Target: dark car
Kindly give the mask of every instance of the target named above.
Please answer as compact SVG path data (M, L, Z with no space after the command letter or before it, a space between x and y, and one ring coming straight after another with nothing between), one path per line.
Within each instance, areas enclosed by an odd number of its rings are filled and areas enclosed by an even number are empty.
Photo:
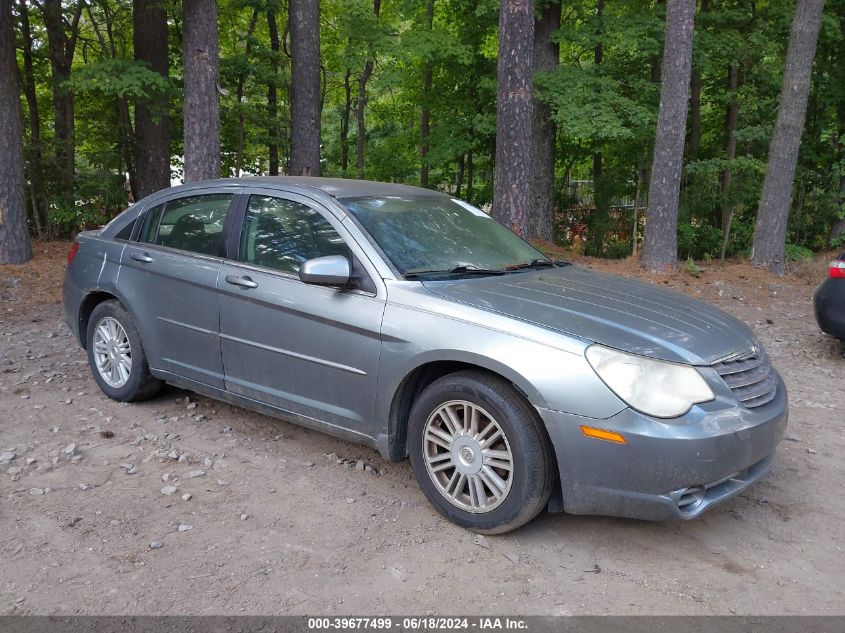
M845 341L845 253L842 253L839 257L831 262L828 269L828 278L819 286L814 295L814 305L816 319L822 331Z

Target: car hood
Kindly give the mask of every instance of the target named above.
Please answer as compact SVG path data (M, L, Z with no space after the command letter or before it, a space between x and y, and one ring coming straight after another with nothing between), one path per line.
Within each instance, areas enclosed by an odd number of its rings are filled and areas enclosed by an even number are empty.
M541 269L507 275L424 282L426 288L444 298L515 318L556 331L632 353L670 361L706 365L749 348L755 339L752 331L744 323L713 306L652 284L595 272L575 265L552 269Z

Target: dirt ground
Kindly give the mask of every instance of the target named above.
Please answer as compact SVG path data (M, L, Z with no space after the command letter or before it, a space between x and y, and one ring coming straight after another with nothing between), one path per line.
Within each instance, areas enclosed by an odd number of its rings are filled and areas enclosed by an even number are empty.
M397 614L456 613L583 614L845 614L845 482L843 426L845 422L845 346L819 332L812 315L811 294L825 267L817 262L778 280L741 263L706 266L698 279L683 273L652 279L714 303L753 325L788 384L791 402L790 425L771 474L749 491L692 522L667 524L546 513L510 535L482 538L446 522L427 504L406 463L385 463L375 451L173 388L142 404L122 405L104 398L91 377L85 357L61 320L60 285L67 244L36 244L36 260L22 267L0 267L0 450L15 454L0 456L0 613L75 614ZM585 265L646 278L632 262L582 261Z

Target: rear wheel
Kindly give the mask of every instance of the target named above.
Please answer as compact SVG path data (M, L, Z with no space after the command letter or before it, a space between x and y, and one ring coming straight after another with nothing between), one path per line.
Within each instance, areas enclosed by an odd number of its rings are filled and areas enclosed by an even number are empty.
M452 522L480 533L495 534L513 530L536 516L547 504L554 481L554 459L541 423L531 408L509 383L493 375L478 371L462 371L439 379L426 388L413 405L409 422L409 454L415 476L430 502Z
M110 300L96 305L89 319L86 336L88 358L95 380L102 391L109 397L118 401L129 402L144 400L156 394L163 383L151 375L138 332L130 315L118 301Z

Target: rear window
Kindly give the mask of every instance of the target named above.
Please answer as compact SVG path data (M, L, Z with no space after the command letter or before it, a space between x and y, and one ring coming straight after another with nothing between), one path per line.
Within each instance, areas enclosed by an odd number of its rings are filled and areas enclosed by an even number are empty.
M141 241L195 253L215 256L219 255L225 219L234 194L220 193L189 196L172 200L150 211L141 236Z

